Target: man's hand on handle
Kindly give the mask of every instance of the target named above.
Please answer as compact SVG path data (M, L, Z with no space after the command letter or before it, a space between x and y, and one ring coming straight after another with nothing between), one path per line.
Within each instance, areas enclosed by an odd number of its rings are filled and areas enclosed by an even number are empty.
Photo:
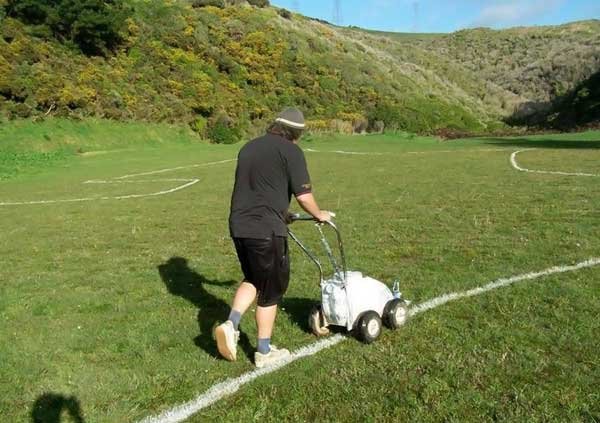
M296 198L301 208L315 218L318 222L326 222L330 221L335 215L334 213L320 209L312 193L307 193L297 196Z
M316 220L320 222L326 222L331 221L334 216L335 218L335 213L329 211L323 210L321 210L319 214L316 216L315 217Z

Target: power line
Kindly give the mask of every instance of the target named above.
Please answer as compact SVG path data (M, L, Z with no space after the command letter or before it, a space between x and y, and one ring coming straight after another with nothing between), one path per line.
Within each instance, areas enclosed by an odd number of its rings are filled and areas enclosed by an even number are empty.
M342 11L341 6L341 0L334 0L333 21L334 24L338 25L342 25L343 23Z
M414 3L413 1L413 23L412 32L416 33L419 29L419 4L416 0Z
M296 12L300 12L300 7L299 2L298 0L294 0L293 2L292 0L292 9Z

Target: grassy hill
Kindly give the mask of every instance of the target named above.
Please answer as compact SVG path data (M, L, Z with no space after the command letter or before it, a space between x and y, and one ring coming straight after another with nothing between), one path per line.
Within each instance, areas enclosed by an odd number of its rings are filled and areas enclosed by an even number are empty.
M525 28L503 31L477 29L448 34L394 34L362 31L356 28L342 28L270 7L262 8L245 5L225 7L194 7L191 2L158 0L144 1L128 0L129 14L121 31L119 47L107 55L85 55L74 43L58 40L47 26L27 24L0 11L0 119L40 117L47 115L76 118L90 116L109 119L188 124L202 136L226 143L261 129L277 109L293 104L305 109L313 130L332 130L349 133L384 127L428 134L443 128L480 132L496 128L522 104L534 101L545 102L575 87L600 67L600 23L596 20L557 27Z

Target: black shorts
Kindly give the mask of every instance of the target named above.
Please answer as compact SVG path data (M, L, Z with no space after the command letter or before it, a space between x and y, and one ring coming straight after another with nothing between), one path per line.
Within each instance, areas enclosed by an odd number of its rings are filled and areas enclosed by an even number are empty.
M237 238L233 239L242 270L246 281L250 282L258 291L257 305L261 307L267 307L278 304L287 290L289 283L290 270L287 238L274 236L270 238L259 239L253 238Z

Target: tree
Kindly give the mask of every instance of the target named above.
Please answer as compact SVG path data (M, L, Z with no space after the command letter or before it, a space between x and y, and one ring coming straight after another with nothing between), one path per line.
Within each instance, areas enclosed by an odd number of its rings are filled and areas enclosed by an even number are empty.
M75 43L86 55L105 55L116 48L123 41L120 32L123 28L129 11L122 0L8 0L6 8L8 15L18 19L28 24L49 26L55 38L63 42L68 41Z

